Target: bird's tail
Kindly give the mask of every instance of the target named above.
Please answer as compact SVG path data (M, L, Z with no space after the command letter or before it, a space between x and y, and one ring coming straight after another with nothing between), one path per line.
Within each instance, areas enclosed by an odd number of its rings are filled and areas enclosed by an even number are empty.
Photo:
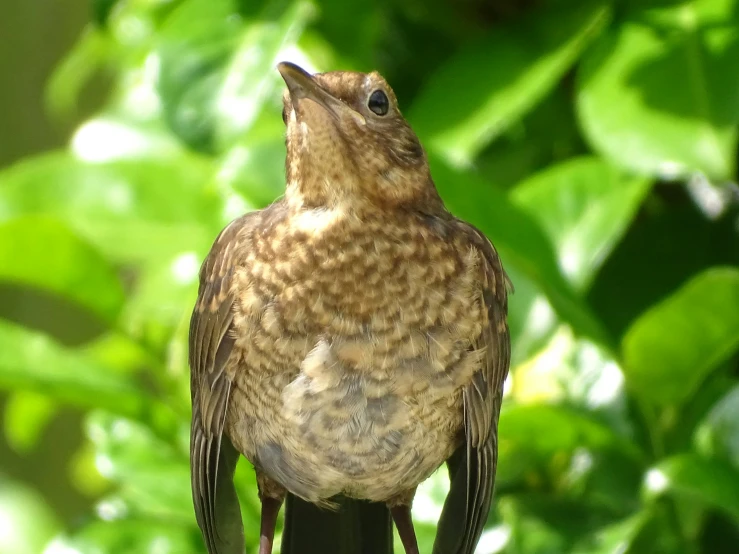
M334 499L339 507L335 510L322 509L288 493L285 510L285 523L280 554L393 554L392 520L389 511L384 503L373 503L341 497Z

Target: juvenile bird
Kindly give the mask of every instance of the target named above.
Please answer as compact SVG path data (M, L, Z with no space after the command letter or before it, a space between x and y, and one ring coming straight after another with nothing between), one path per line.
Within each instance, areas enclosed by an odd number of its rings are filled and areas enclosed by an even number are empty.
M479 230L449 214L437 193L422 145L400 112L393 91L378 73L334 72L313 75L286 61L277 66L287 86L283 116L287 129L286 191L283 198L261 211L251 212L230 223L219 235L201 269L199 294L189 329L192 404L191 451L192 488L197 519L210 554L244 553L243 529L232 477L240 453L254 465L262 508L259 554L271 553L276 517L287 494L327 509L336 508L335 498L361 499L387 504L407 554L419 554L410 513L416 487L454 454L451 487L433 551L439 554L472 554L489 512L497 459L497 431L503 386L509 368L510 348L506 317L508 280L495 249Z

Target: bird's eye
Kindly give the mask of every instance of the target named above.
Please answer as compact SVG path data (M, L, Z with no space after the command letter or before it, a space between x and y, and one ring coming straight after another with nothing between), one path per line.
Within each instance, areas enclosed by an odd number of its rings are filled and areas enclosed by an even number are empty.
M389 100L384 91L378 89L372 92L368 100L368 108L377 115L382 116L386 115L389 110Z

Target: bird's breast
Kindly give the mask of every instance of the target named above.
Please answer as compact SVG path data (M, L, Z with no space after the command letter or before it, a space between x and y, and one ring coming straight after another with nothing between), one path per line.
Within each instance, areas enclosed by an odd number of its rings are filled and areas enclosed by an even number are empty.
M289 225L255 241L249 262L237 273L239 297L235 322L238 356L232 369L236 382L234 420L244 443L241 451L290 490L312 501L341 492L378 501L418 484L452 453L462 423L461 388L479 367L482 353L472 346L480 331L482 306L476 254L438 236L422 225L389 226L377 223L358 228L324 226L322 233L311 234Z

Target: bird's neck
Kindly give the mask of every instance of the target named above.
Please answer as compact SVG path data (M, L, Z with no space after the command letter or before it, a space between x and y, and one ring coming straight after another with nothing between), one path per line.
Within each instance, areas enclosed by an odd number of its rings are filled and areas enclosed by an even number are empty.
M338 182L327 175L319 180L289 179L286 186L285 201L291 212L295 213L306 210L327 211L341 213L360 219L371 219L380 214L388 214L394 212L416 212L431 215L445 214L446 210L443 203L431 181L421 186L416 187L415 194L407 194L401 197L390 191L385 191L379 186L373 187L358 183L355 178L345 174ZM412 183L408 183L405 188L412 189Z
M333 210L348 213L362 213L376 209L369 198L362 194L362 190L351 175L347 173L340 176L322 175L312 179L289 179L286 186L285 199L291 211L312 210Z

